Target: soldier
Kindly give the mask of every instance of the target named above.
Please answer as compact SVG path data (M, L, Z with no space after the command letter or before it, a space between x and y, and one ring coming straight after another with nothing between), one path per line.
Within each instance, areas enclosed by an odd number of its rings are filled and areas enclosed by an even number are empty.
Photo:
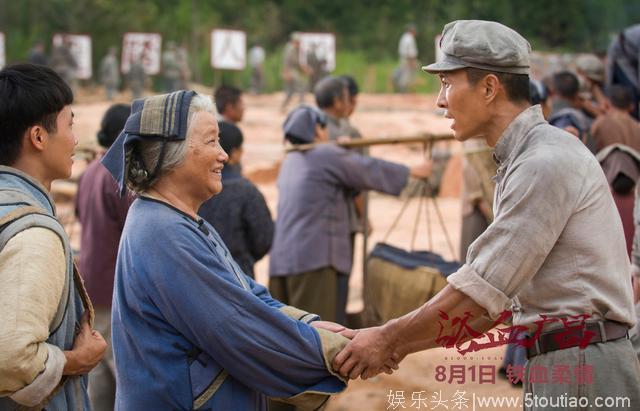
M411 23L407 25L398 45L398 52L400 60L400 65L396 72L395 78L398 91L403 93L408 91L415 79L415 75L417 68L417 59L418 51L415 36L416 38L416 25Z
M28 61L33 64L43 65L47 65L48 61L48 58L45 52L44 44L40 41L37 41L29 52Z
M127 74L127 81L132 93L133 100L142 97L142 93L146 83L147 78L146 73L139 56L135 56L131 63L129 72Z
M65 39L62 43L55 46L52 51L49 63L51 67L73 90L75 87L76 75L75 73L78 65L74 57L71 52L71 44Z
M116 56L117 50L115 47L110 47L107 55L103 59L100 66L100 78L102 83L106 90L108 100L111 101L120 84L120 76L118 60Z
M165 92L172 92L180 89L180 76L181 74L175 42L169 41L167 44L167 50L163 53L162 60L162 68L164 83Z
M439 346L438 336L456 335L456 321L439 322L444 311L451 320L470 314L474 331L485 332L512 310L514 325L533 330L541 328L529 341L526 377L533 368L549 368L554 364L568 365L571 369L588 366L592 371L590 378L572 378L569 382L549 384L524 378L525 398L535 395L552 401L563 395L579 395L594 404L597 397L625 397L631 403L615 409L637 409L640 405L640 365L628 337L628 329L636 323L628 264L622 227L605 178L596 159L574 136L545 122L540 106L529 106L529 43L514 30L495 22L464 20L446 24L442 39L443 60L422 69L439 75L442 84L437 103L453 121L451 128L457 141L481 135L490 147L494 147L497 171L493 222L471 246L464 265L446 279L449 284L428 303L403 317L391 320L382 326L358 331L351 343L334 359L334 366L344 376L368 378L376 374L389 358L401 359L409 353ZM461 343L472 338L466 335L451 344ZM529 409L542 409L533 404Z
M189 82L191 78L191 70L189 64L189 60L187 44L183 42L176 50L177 63L179 67L180 72L179 83L179 88L184 90L189 88Z
M305 89L303 76L306 72L306 67L300 62L300 35L297 31L291 34L290 40L284 48L284 52L282 73L282 77L284 84L284 89L286 96L280 109L284 112L294 93L298 92L300 104L304 103L304 97Z
M325 56L319 54L317 44L313 43L309 49L306 58L306 64L309 69L310 73L309 82L309 89L313 91L317 83L329 74L326 68L327 61Z
M251 92L254 94L260 94L263 88L264 76L264 72L265 50L260 44L256 42L249 51L249 64L251 68Z

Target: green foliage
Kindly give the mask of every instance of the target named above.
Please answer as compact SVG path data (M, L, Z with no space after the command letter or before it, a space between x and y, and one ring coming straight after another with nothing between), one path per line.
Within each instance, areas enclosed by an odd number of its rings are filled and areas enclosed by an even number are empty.
M434 59L434 39L445 23L457 19L487 19L503 22L523 34L536 50L591 51L605 50L612 36L625 27L640 21L640 3L636 0L537 0L378 0L374 1L312 0L307 1L289 0L118 0L0 0L0 30L5 33L8 62L25 60L30 47L39 39L49 46L52 34L59 32L89 33L93 38L94 69L111 45L121 46L122 36L126 31L144 31L161 32L165 41L188 42L195 80L211 85L217 80L247 86L249 81L249 72L214 73L209 64L210 32L214 26L247 30L249 42L260 41L267 49L266 80L268 91L281 89L280 68L283 46L291 31L327 31L336 33L338 53L336 74L351 73L362 85L363 90L379 92L390 91L390 76L397 63L397 43L406 23L415 22L418 28L418 42L422 63L428 63ZM418 91L428 91L437 87L431 76L418 75Z

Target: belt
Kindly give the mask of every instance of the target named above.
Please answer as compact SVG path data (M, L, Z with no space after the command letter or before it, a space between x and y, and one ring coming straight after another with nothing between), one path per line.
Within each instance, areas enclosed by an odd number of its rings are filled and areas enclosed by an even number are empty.
M528 337L527 358L531 358L548 352L580 346L587 337L591 336L587 344L603 343L620 339L628 336L629 327L625 325L612 321L598 321L600 322L585 323L583 327L569 327L541 333L537 340L531 341L533 337ZM588 331L590 333L585 336Z

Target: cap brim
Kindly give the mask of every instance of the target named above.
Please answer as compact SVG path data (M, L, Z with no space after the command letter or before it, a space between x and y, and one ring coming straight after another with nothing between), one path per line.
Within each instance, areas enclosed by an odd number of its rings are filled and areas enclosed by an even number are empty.
M423 66L421 69L426 72L431 73L435 73L452 71L466 68L467 66L457 63L452 62L445 59L439 62L433 63L427 66Z

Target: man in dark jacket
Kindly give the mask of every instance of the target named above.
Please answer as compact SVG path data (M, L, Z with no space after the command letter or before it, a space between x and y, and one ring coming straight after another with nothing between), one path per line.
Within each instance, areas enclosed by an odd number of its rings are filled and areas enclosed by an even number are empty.
M223 121L219 123L220 133L220 142L225 152L230 156L222 172L223 191L210 199L202 205L198 213L203 218L214 226L226 244L234 259L247 275L254 277L253 267L256 262L266 255L271 247L274 230L274 224L268 207L263 196L255 185L241 175L240 166L242 151L243 136L241 130L233 124Z

